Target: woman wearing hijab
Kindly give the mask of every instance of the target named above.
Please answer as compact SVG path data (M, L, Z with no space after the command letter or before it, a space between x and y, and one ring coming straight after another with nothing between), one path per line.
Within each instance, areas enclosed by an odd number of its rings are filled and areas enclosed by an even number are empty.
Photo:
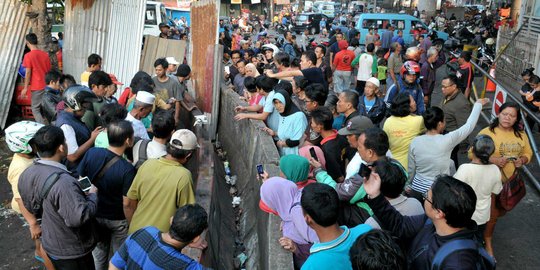
M294 105L289 94L284 90L278 89L273 96L273 101L275 109L280 113L279 122L279 126L277 131L267 128L263 129L271 136L277 136L278 140L276 143L280 152L280 156L291 154L298 154L298 146L300 145L300 141L308 125L306 115Z
M318 162L321 163L321 169L322 167L325 171L326 169L326 161L324 155L324 153L320 147L311 145L306 145L308 146L304 146L299 149L299 155L309 160L312 156L311 157L310 149L313 148L315 152ZM314 167L310 165L309 171L308 178L314 180L315 178L313 174L313 172L315 168Z
M247 77L254 77L254 78L259 76L260 74L256 67L253 63L249 63L245 66L246 76Z
M279 239L280 244L287 250L293 252L293 258L296 270L300 268L309 255L309 250L313 243L320 242L314 230L309 227L305 221L300 202L301 196L301 192L293 182L279 177L273 177L265 180L260 189L260 195L261 199L259 205L262 210L268 213L274 214L280 217L282 221L282 225L283 237Z
M310 172L310 165L308 159L299 155L290 154L285 156L281 157L279 164L280 169L283 175L286 179L291 181L297 185L298 189L302 189L309 184L316 182L317 181L308 179L308 176Z

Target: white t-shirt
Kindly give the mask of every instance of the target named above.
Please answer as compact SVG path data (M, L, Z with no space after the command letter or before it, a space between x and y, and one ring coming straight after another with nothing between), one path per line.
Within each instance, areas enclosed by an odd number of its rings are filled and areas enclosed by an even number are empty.
M353 176L359 172L361 164L365 163L360 156L358 152L356 152L354 156L349 162L346 168L346 175L345 179L347 179ZM386 154L387 158L392 158L392 155L389 149Z
M150 139L142 121L135 118L129 113L128 112L126 119L124 119L130 122L131 122L134 130L134 136L137 137L144 139Z
M66 142L68 149L68 155L72 155L73 154L77 151L79 146L76 139L76 135L74 130L71 125L64 124L59 128L61 128L64 134Z
M491 201L491 194L499 194L502 189L501 174L500 170L495 164L484 165L469 163L460 166L454 177L470 185L476 193L477 199L475 212L473 214L472 219L479 225L485 224L490 219Z
M372 77L374 56L370 55L371 54L363 53L359 58L358 71L357 76L357 80L362 81L366 81L370 78Z
M153 140L148 143L146 151L147 153L147 158L150 159L154 159L165 156L167 154L166 149L166 145L157 142ZM139 158L139 152L142 141L143 140L139 140L133 147L133 162L132 164L134 165L138 162Z

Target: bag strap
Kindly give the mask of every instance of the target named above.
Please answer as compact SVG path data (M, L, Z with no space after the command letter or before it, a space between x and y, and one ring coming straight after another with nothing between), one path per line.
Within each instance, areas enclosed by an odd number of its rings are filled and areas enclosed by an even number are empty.
M46 179L41 189L41 191L36 199L36 203L34 209L38 210L42 208L42 205L44 200L48 195L53 186L56 184L59 178L60 174L62 174L62 172L54 172Z
M135 165L136 168L138 169L148 158L147 151L148 145L150 141L148 140L142 139L139 147L138 154L138 159L136 164Z
M139 148L139 160L141 160L141 159L145 161L148 159L147 152L148 145L150 141L148 140L142 140L141 144Z
M478 253L478 247L475 241L468 239L456 239L448 242L441 246L437 251L432 262L431 269L436 270L442 269L443 263L448 256L457 251L466 250L474 250Z
M104 175L107 170L119 160L120 160L120 158L119 156L115 156L105 164L97 175L93 180L92 182L94 185L98 183Z

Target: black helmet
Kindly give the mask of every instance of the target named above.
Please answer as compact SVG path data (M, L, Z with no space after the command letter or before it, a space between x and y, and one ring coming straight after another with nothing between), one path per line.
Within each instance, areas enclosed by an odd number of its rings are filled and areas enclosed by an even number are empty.
M82 103L91 103L99 100L98 98L88 87L80 85L71 85L63 94L63 99L66 106L76 111L83 109Z

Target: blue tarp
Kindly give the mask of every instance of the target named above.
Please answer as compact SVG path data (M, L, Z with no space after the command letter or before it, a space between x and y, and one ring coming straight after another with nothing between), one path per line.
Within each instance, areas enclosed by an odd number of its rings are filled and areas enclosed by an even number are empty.
M189 26L191 26L190 15L190 11L182 11L176 10L166 9L167 17L171 17L173 21L176 18L180 19L181 16L185 17Z

